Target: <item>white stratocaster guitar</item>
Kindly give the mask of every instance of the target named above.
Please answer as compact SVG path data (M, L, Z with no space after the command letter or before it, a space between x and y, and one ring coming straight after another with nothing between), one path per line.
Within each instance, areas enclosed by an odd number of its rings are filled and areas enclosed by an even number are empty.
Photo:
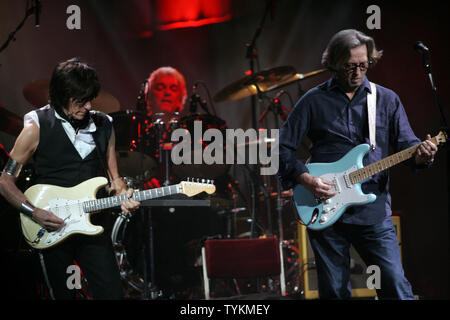
M28 244L34 248L39 249L46 249L58 244L73 234L97 235L103 233L103 227L91 224L90 219L90 215L105 209L116 207L120 207L122 201L126 199L126 194L98 199L96 199L96 194L100 188L106 186L108 182L106 178L102 177L97 177L85 181L71 188L67 188L44 184L37 184L27 189L24 194L29 201L36 207L51 211L54 214L65 221L65 226L58 230L50 232L35 222L27 216L21 213L20 216L22 231ZM191 197L204 191L209 194L214 193L216 189L213 183L203 182L183 181L178 184L164 187L134 192L132 198L138 201L142 201L180 193Z
M360 144L348 152L344 157L337 161L332 163L312 163L306 165L311 175L325 179L335 184L334 191L338 192L335 196L324 201L316 198L309 190L300 184L295 187L293 191L293 198L300 220L309 228L315 230L320 230L328 227L335 223L345 211L348 207L367 204L376 201L376 195L372 194L364 194L361 189L361 184L365 182L372 176L393 166L409 159L413 156L419 145L413 146L367 166L363 167L363 158L369 151L371 147L367 144ZM445 132L440 132L437 136L433 137L431 141L438 146L446 142L447 136Z

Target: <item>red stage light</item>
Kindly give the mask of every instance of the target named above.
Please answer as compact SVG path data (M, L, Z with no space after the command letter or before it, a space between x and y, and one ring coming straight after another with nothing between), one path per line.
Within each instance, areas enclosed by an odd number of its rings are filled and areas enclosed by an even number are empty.
M225 22L232 18L231 9L232 0L153 0L150 8L155 12L150 12L148 18L154 15L155 19L153 30L142 30L139 35L142 38L147 38L153 36L154 30L164 31L176 29L198 27L210 24Z

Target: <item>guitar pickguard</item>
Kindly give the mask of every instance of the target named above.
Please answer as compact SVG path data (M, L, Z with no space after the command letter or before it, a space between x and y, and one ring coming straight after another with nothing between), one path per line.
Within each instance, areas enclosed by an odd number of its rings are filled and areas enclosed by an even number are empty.
M339 192L333 197L322 202L322 211L318 223L323 224L332 220L336 213L339 213L346 209L348 206L362 204L366 203L373 198L373 194L366 195L361 192L360 184L353 184L349 183L349 174L357 169L356 165L341 173L326 174L319 177L336 184L335 191Z
M51 211L65 222L65 226L58 230L57 231L49 232L44 241L44 245L48 246L59 240L64 238L72 233L80 233L93 235L101 232L103 228L92 225L89 220L89 215L83 211L82 202L89 200L89 197L85 197L77 200L72 200L61 198L56 198L49 201L48 206L44 209Z

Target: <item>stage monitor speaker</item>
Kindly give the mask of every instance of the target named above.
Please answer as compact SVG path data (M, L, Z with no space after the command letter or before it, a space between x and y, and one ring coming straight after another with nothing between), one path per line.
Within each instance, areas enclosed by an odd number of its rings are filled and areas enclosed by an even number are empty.
M305 299L319 299L318 289L317 274L315 266L315 258L307 234L306 227L299 223L298 226L298 246L300 251L299 256L299 270L301 283ZM350 265L351 271L350 280L352 288L352 298L375 297L376 295L376 289L368 289L366 284L368 277L372 274L366 272L367 267L352 245L350 251ZM400 251L400 255L402 255L401 248L401 237L400 216L392 216L398 239Z

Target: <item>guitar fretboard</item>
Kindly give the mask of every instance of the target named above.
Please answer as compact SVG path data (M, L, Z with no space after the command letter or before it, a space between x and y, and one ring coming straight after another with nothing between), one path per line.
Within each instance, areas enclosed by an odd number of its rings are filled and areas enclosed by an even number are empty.
M380 160L365 167L357 170L349 174L350 179L351 183L355 184L367 179L376 174L392 167L411 158L415 153L420 144L418 144ZM430 140L435 144L438 144L436 137L435 137Z
M117 207L121 205L122 201L127 199L126 193L121 195L115 196L99 199L87 201L83 203L83 208L85 212L93 212L110 208ZM137 201L143 201L147 200L175 194L180 193L180 185L172 185L164 187L134 192L132 198Z

